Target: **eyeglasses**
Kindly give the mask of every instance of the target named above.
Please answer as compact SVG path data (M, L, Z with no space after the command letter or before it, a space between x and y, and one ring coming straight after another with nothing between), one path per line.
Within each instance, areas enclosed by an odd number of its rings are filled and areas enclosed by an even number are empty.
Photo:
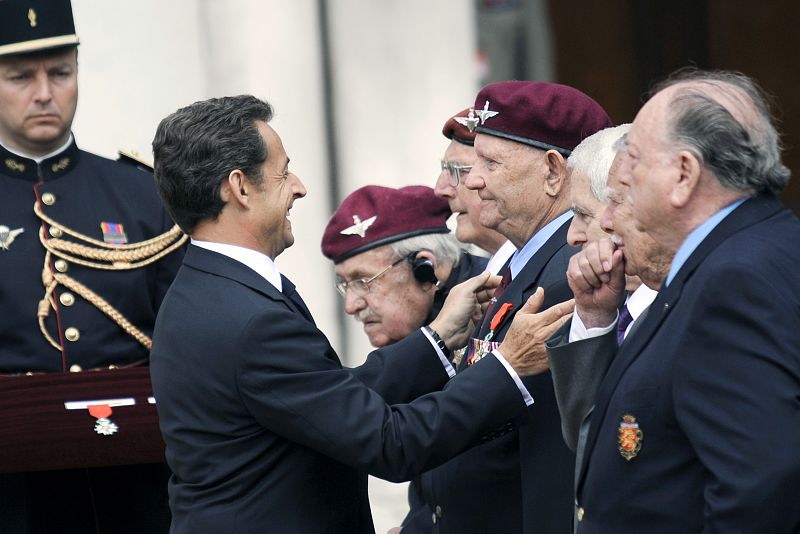
M368 279L362 278L349 281L340 281L336 283L336 289L342 297L345 297L348 289L352 291L359 297L363 297L369 294L370 288L369 284L370 284L383 275L391 269L407 259L407 257L402 257L391 264L377 274Z
M449 182L451 186L456 187L459 185L461 178L461 174L467 174L472 170L472 166L459 164L441 160L441 170L447 172L449 177Z

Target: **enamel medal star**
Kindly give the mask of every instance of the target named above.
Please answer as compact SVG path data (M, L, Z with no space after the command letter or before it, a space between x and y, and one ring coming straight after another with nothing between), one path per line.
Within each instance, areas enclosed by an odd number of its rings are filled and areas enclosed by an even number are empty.
M473 132L478 125L479 119L475 117L475 113L474 108L470 108L469 112L467 117L455 117L456 122L466 127L470 131L468 132Z
M364 239L366 231L376 220L377 216L373 216L363 221L362 221L358 215L354 215L352 216L354 223L352 226L346 228L339 233L345 235L358 235Z
M24 232L24 228L19 228L12 230L8 227L0 224L0 247L4 250L9 250L10 245L14 242L15 238L20 234Z
M478 116L480 120L481 125L485 124L486 120L495 116L498 115L499 112L489 110L489 102L487 99L485 102L484 108L475 112Z

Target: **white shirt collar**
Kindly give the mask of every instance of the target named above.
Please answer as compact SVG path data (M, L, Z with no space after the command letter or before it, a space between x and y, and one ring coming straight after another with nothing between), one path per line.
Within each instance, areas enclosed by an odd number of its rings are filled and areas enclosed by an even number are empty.
M7 146L0 141L0 146L1 146L10 152L20 157L33 160L38 164L45 160L58 154L65 150L73 141L73 136L70 132L70 135L66 143L60 147L56 150L44 156L40 157L34 157L20 152L12 149Z
M551 221L534 234L522 248L515 252L510 262L510 266L512 281L538 251L547 241L569 218L573 216L573 212L569 210Z
M501 246L489 260L486 267L487 271L494 275L498 274L499 272L511 256L517 249L509 239Z
M233 245L192 239L191 243L199 247L224 255L241 263L252 269L264 278L279 291L282 291L282 286L281 275L272 259L265 255L257 251L251 249Z
M634 321L638 318L641 314L653 301L657 297L658 292L650 288L644 284L642 284L632 293L627 298L626 305L630 314Z

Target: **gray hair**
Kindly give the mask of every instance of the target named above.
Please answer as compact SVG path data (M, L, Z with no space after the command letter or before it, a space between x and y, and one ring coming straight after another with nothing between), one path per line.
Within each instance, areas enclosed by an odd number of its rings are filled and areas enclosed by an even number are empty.
M438 264L449 264L454 268L458 266L462 249L462 245L452 233L438 233L434 234L427 234L411 237L390 243L388 246L391 248L394 259L399 259L407 256L414 252L422 250L430 251L435 257Z
M591 192L598 201L605 203L607 199L607 185L608 175L619 147L617 142L626 135L631 125L627 123L618 126L603 129L584 139L572 152L567 161L567 167L571 173L576 171L588 177Z
M722 71L682 70L657 86L654 93L679 84L669 104L667 142L677 145L677 150L690 150L724 187L738 191L777 194L785 188L791 173L781 160L781 144L766 97L755 81L741 73Z

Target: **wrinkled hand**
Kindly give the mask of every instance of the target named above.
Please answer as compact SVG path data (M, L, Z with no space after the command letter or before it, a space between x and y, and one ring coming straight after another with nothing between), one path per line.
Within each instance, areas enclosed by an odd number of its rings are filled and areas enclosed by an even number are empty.
M625 268L623 254L610 239L602 239L596 242L589 243L583 250L571 257L567 272L567 281L575 296L576 310L581 320L587 328L608 326L614 321L619 307L625 299Z
M492 277L488 272L484 272L459 284L451 289L438 315L429 325L441 338L449 349L465 346L469 335L474 328L474 317L480 318L482 303L489 302L499 281L498 277Z
M545 343L547 339L571 317L575 306L575 300L573 299L554 305L542 312L538 312L544 301L544 292L543 288L539 288L516 313L510 327L498 349L505 359L520 376L530 376L545 372L549 367Z
M387 531L387 534L400 534L402 527L393 527Z

